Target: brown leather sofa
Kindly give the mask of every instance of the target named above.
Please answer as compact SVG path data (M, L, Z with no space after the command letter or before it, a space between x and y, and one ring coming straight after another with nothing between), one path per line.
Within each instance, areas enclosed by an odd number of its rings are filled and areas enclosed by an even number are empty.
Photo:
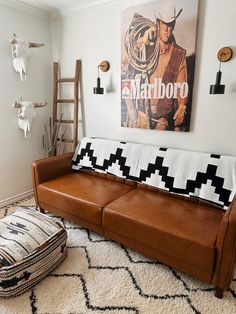
M223 297L223 291L229 289L235 266L236 244L236 201L234 200L227 211L212 207L203 202L195 201L185 197L172 195L147 186L113 176L92 171L73 171L71 165L72 152L63 155L47 158L33 162L33 178L36 202L42 211L46 210L104 235L150 257L154 258L168 265L208 283L213 284L216 288L215 296L219 298Z

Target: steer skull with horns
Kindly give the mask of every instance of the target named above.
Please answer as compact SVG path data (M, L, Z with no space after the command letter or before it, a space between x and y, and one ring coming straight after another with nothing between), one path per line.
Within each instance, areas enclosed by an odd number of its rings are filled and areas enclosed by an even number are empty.
M16 34L13 34L13 38L10 40L12 56L13 60L13 67L15 71L20 73L21 80L24 81L26 80L26 66L28 59L30 55L30 51L29 48L33 48L40 47L44 46L44 44L39 44L28 41L21 38L16 37Z
M35 103L28 101L19 101L21 102L14 101L16 102L12 105L14 108L18 108L18 124L19 128L23 130L25 138L29 137L30 135L31 130L32 126L32 122L35 116L36 116L36 112L35 108L43 107L47 105L47 102L39 103Z

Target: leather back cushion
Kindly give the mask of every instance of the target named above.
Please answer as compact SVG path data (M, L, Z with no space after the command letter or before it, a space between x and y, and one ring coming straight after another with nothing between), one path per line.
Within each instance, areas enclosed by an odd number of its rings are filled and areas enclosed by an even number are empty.
M206 201L221 208L227 209L232 201L236 191L236 157L197 152L187 151L148 145L122 142L111 140L95 138L82 138L78 145L72 160L72 168L76 170L84 169L91 169L97 172L111 174L121 178L141 183L179 195L190 197L198 198Z

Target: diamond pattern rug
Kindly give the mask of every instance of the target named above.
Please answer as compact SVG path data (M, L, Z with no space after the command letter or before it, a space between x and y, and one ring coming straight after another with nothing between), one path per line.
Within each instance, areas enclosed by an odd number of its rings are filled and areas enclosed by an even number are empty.
M196 313L225 314L236 313L236 274L229 290L224 294L224 298L220 300L214 297L214 288L158 262L148 258L104 237L58 217L52 216L62 222L68 231L68 257L59 267L32 289L15 298L0 299L0 314L90 314L94 313L119 314L157 314L161 313L172 314ZM35 207L34 199L32 198L6 207L0 210L1 217L10 213L19 207Z

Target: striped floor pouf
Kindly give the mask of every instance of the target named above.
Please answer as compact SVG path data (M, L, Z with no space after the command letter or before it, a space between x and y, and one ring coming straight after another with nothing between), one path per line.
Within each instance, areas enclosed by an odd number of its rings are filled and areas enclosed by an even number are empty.
M50 272L54 269L65 259L67 252L66 245L67 233L63 226L49 217L34 210L29 208L19 208L12 214L0 220L0 297L16 296L20 294L36 284Z

